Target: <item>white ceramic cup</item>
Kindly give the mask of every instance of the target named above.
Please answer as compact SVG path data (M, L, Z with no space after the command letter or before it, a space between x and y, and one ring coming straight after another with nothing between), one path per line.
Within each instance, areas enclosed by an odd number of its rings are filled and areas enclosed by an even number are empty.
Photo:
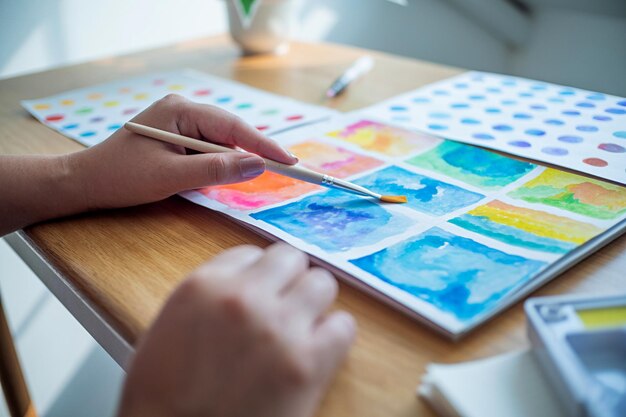
M239 44L245 54L262 54L266 53L281 54L287 52L289 48L289 38L296 15L299 0L260 0L255 13L250 22L246 25L239 16L234 0L226 0L228 13L230 33L233 40Z

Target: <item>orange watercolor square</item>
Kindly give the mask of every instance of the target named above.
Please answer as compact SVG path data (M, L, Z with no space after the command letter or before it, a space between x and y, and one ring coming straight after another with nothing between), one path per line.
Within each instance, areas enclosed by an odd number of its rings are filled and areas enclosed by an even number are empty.
M197 190L209 198L217 201L231 208L243 210L250 210L285 201L313 191L322 189L322 187L266 171L266 172L254 179L241 183L207 187Z

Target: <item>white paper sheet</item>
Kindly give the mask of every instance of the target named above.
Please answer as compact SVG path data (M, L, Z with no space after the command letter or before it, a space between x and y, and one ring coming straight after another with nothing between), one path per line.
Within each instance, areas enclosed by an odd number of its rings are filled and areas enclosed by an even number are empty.
M45 98L23 101L22 105L40 121L63 134L87 146L95 145L105 139L126 122L157 100L170 93L179 94L196 102L215 105L239 116L251 125L268 134L326 118L337 113L331 109L299 102L289 98L273 94L232 81L191 70L156 73L66 92Z
M481 72L469 72L397 96L356 112L410 128L439 135L454 140L473 144L548 163L626 184L626 99L610 95L521 78Z

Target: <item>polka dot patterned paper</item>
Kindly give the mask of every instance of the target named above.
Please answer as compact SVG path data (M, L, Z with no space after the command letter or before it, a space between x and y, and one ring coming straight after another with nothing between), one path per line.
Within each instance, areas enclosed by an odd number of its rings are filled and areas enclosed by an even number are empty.
M264 133L271 134L287 129L327 118L337 112L323 107L305 104L291 99L262 91L239 83L191 70L183 70L149 75L66 92L46 98L22 101L22 105L41 122L69 137L87 146L92 146L104 140L125 123L152 103L170 93L175 93L197 102L217 106L237 115L245 121Z
M358 112L409 128L438 135L461 142L470 143L545 162L626 184L626 99L610 95L521 78L481 72L469 72L390 99Z

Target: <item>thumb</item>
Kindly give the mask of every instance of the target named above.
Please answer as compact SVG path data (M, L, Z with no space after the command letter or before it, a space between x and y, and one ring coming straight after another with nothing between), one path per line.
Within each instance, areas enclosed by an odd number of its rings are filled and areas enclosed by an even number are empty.
M172 176L173 186L179 190L198 188L206 186L242 182L257 177L265 171L265 163L262 158L254 154L238 152L228 152L224 153L187 155L178 155L175 162L176 167L172 172Z

